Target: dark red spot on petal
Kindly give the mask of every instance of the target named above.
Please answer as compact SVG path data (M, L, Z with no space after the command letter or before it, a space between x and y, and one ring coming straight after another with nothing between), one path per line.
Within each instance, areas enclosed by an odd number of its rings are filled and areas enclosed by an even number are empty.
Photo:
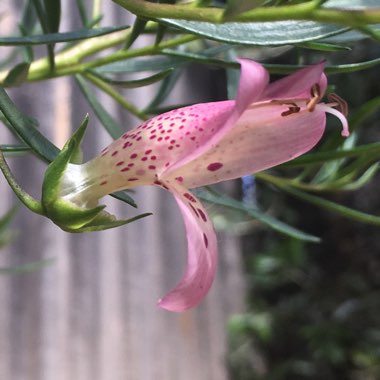
M207 218L205 213L200 209L198 208L197 210L199 213L201 217L204 222L207 222Z
M152 150L150 149L148 150L147 151L146 149L145 154L148 154L152 152Z
M120 166L124 164L124 161L120 161L116 163L116 166Z
M107 184L107 181L104 181L100 183L100 186Z
M157 167L153 165L149 165L148 168L151 170L155 170L156 168Z
M117 149L116 151L113 152L112 155L113 156L117 155L118 153Z
M129 178L128 181L136 181L139 179L137 178Z
M204 242L206 249L208 246L208 239L205 233L203 235Z
M152 155L151 158L151 160L155 160L158 158L154 155Z
M149 158L145 156L141 158L141 161L145 161Z
M188 203L188 204L191 208L196 216L199 218L198 212L197 211L191 203Z
M132 159L136 158L138 155L135 153L134 153L129 157Z
M214 162L216 163L212 163L207 166L207 169L210 171L214 171L219 170L222 166L223 168L223 164L219 162Z
M192 194L188 193L184 193L184 197L191 201L191 202L196 203L196 199L194 198Z
M174 178L179 182L183 182L183 177L181 176Z
M121 171L121 172L125 172L130 170L130 168L126 167L127 168L123 168Z

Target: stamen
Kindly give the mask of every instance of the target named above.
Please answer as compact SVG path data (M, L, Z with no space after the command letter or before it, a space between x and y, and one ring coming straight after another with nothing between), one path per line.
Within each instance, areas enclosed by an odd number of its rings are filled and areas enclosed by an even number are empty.
M328 98L329 102L334 103L334 107L340 111L346 118L348 114L348 105L346 101L336 94L334 93L332 93L328 95Z
M290 106L287 111L282 112L281 115L282 116L284 117L292 114L297 113L299 112L301 108L295 103L290 103Z
M319 102L321 98L321 92L320 87L318 83L315 83L311 88L310 93L311 97L312 98L308 100L307 105L306 105L309 112L313 112L314 111L316 106Z

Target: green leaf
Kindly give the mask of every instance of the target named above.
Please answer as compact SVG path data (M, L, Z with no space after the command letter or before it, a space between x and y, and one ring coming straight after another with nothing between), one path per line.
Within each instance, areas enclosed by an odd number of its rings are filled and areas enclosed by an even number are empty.
M18 64L9 71L3 83L4 87L15 87L19 86L25 82L27 78L30 66L30 64L28 63L22 63Z
M115 80L104 75L100 74L95 71L91 71L92 74L98 77L107 83L116 86L124 88L136 88L146 86L157 82L163 79L172 73L173 69L167 69L142 79L134 80Z
M357 190L369 183L374 177L378 171L379 169L379 163L374 163L376 164L371 165L360 177L355 180L348 181L348 183L340 187L341 190L352 191Z
M28 45L26 45L22 47L24 58L27 63L29 63L33 62L34 58L34 54L32 46ZM20 24L19 29L20 31L22 36L27 36L28 34L27 30L21 25Z
M38 19L44 33L45 34L49 33L49 27L45 10L40 2L40 0L32 0ZM51 70L53 70L55 65L54 44L48 44L47 47L47 52L50 69Z
M32 150L30 148L24 145L14 144L1 144L0 146L0 150L4 152L2 153L9 154L21 154L28 153Z
M145 113L151 113L153 109L157 108L163 101L165 101L177 82L182 72L181 70L174 70L162 81L160 86L157 91L156 94L148 105L144 110Z
M157 30L155 38L155 44L156 46L160 44L162 41L168 28L167 26L162 24L158 24Z
M141 33L143 33L144 30L147 23L147 20L137 17L134 23L131 31L126 42L125 49L129 49L130 47L135 41Z
M262 223L275 230L281 233L297 239L312 242L319 242L320 238L306 233L295 228L261 211L256 208L246 206L241 202L235 200L223 194L218 193L213 190L212 192L203 190L197 190L196 193L198 197L210 203L224 206L233 208L244 212L248 215L258 220Z
M43 0L45 11L46 19L48 30L50 33L54 33L58 32L60 23L61 15L61 1L59 0Z
M197 62L201 62L213 64L214 60L220 67L234 67L237 69L241 68L239 64L235 62L229 62L221 59L217 60L211 57L219 55L235 47L233 46L225 44L216 48L211 48L204 50L200 53L191 53L170 49L161 50L166 56L157 55L146 58L141 57L133 58L105 65L96 69L97 72L102 73L131 73L145 71L159 71L172 68L177 68L192 61ZM286 73L290 72L289 69Z
M356 30L349 30L349 31L330 37L323 39L323 42L335 44L342 44L356 42L360 41L364 39L370 38L371 36L368 32L368 30L365 34L364 31ZM371 30L375 33L380 31L380 24L374 24L376 25L371 25Z
M10 274L27 273L36 271L41 269L46 266L50 265L55 259L53 258L47 258L49 259L45 259L14 267L4 268L0 268L0 274Z
M138 220L146 217L152 215L151 213L143 213L131 218L124 220L111 220L101 217L105 215L100 214L99 218L95 218L92 222L81 228L77 231L72 231L75 232L92 232L105 230L125 225Z
M289 167L298 167L307 165L311 165L323 163L327 161L336 160L340 158L346 158L358 156L365 154L378 153L380 157L380 143L373 143L371 144L363 145L355 148L344 150L335 150L316 153L312 153L308 154L286 163L281 165L282 168Z
M348 51L352 50L351 48L347 46L343 46L335 44L324 42L306 42L296 45L299 47L308 49L312 50L328 52L344 51Z
M206 22L202 22L168 19L160 19L160 21L178 29L214 40L220 41L232 44L263 46L275 46L300 43L310 41L318 40L340 33L347 31L348 29L337 25L323 24L311 21L301 21L297 20L269 22L239 23L235 22L229 22L222 24L214 24Z
M235 99L236 97L239 82L240 76L240 72L237 70L232 69L228 68L227 70L226 68L227 87L227 91L228 99ZM235 50L230 50L226 52L228 59L232 61L236 61L237 57L237 54Z
M76 2L80 17L83 25L86 27L88 26L88 19L86 7L83 0L76 0Z
M308 193L285 186L280 186L281 189L293 196L326 210L336 213L345 217L356 221L365 223L373 225L380 225L380 217L349 208L340 204L327 200L315 195L309 194Z
M32 0L26 0L22 15L20 24L26 32L26 34L31 34L34 29L37 23L37 15Z
M74 41L92 38L113 33L117 31L124 30L129 28L129 26L120 26L116 27L108 27L93 29L83 29L76 31L72 32L54 33L39 35L28 36L20 37L0 37L0 45L5 46L17 46L50 44Z
M351 73L371 68L376 66L380 64L380 57L375 59L358 63L349 64L335 65L327 66L325 71L328 75L329 74Z
M50 162L57 156L59 149L41 134L34 126L30 119L22 114L13 103L3 88L0 87L0 110L7 120L13 132L21 138L24 143L32 149L35 154L45 161Z
M36 214L44 215L44 211L40 202L35 199L27 193L19 186L10 169L5 160L3 153L0 150L0 168L3 174L9 185L21 202L28 208L33 212L38 213Z
M124 191L119 191L111 194L114 198L124 202L135 208L137 208L137 204L135 202L132 197L131 197Z
M93 91L90 90L86 82L81 76L77 75L75 78L84 96L88 102L97 117L108 132L115 139L121 136L125 132L122 128L101 104L97 99Z

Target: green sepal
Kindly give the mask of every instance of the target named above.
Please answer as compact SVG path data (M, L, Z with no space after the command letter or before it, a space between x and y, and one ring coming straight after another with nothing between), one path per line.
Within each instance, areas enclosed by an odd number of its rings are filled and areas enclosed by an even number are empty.
M63 198L61 194L62 180L69 163L79 163L78 158L81 154L80 146L88 123L88 116L86 116L81 125L65 145L61 151L48 167L46 171L42 188L42 198L41 202L45 215L49 218L63 230L69 232L85 232L105 230L127 224L151 214L142 214L126 220L117 220L116 217L103 210L107 206L101 205L91 208L81 207L72 202Z
M51 162L46 171L42 188L42 204L46 211L49 209L51 204L54 204L59 197L62 178L68 164L76 161L77 158L80 151L80 144L84 135L88 122L88 116L87 114L81 125L69 140L55 159Z
M84 226L92 222L106 206L99 206L92 208L88 208L80 207L71 202L61 198L61 193L62 178L69 163L76 162L79 154L80 156L80 145L84 135L88 122L88 116L87 114L81 125L78 129L65 145L54 161L48 167L46 171L42 188L42 197L41 202L46 214L50 219L64 230L72 232L78 231Z
M152 215L151 213L144 213L136 216L129 219L122 220L118 220L111 214L105 211L103 211L97 215L95 219L88 224L82 227L79 230L71 232L89 232L105 230L125 225L138 220L147 216Z

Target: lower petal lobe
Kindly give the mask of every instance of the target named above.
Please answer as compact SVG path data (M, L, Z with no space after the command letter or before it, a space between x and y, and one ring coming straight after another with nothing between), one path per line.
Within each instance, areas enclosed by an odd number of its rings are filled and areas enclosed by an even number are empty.
M181 211L186 229L187 240L188 244L188 256L186 272L181 280L178 284L171 292L158 302L159 306L170 311L181 312L197 305L204 298L212 284L215 275L217 258L217 244L216 235L211 221L205 209L198 199L185 188L177 184L174 185L169 182L162 181L163 185L173 194Z

